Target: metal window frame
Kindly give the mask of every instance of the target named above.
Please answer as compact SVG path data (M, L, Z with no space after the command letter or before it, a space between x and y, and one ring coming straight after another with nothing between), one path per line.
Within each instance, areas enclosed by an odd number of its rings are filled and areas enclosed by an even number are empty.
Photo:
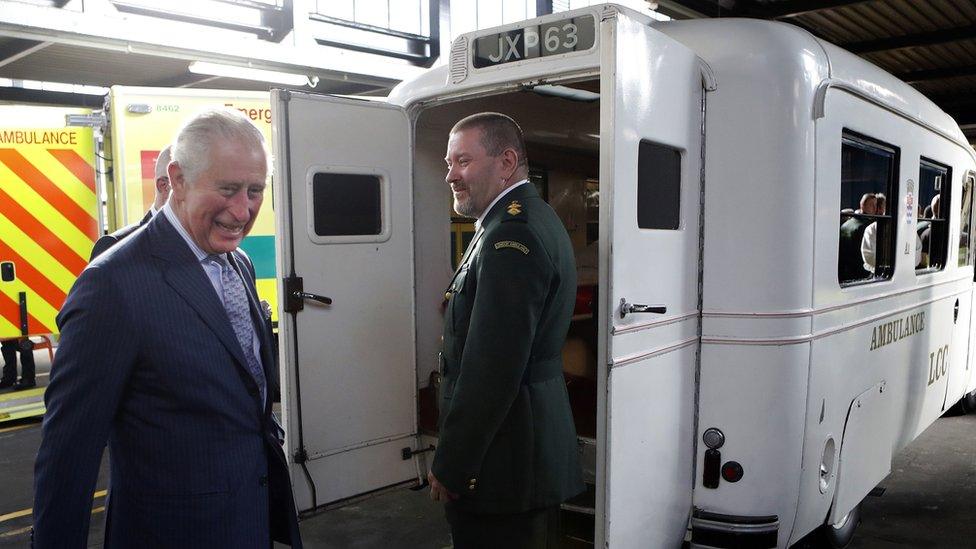
M318 44L367 53L402 59L423 67L431 67L440 55L440 0L420 0L418 6L424 1L429 4L428 16L429 36L425 36L338 18L315 12L308 14L310 20L330 26L359 31L366 37L363 41L355 42L330 38L327 34L315 36L315 40ZM383 47L370 43L369 35L384 37L402 44L398 47Z

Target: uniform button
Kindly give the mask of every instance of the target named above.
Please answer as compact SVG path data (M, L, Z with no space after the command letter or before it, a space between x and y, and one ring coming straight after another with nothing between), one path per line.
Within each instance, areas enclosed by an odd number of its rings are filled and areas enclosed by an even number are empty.
M469 490L472 491L476 489L476 485L474 484L470 484L468 487Z
M268 484L268 477L266 476L261 476L259 480L259 484L262 486L267 486Z

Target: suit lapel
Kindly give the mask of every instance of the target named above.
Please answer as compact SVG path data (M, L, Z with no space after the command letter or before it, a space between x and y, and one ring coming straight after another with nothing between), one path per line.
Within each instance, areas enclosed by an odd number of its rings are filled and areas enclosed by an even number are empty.
M149 225L152 254L163 262L163 278L172 289L185 300L187 304L197 312L202 320L233 356L240 367L247 371L246 362L241 346L234 333L224 308L203 268L183 239L171 225L164 214L153 219Z

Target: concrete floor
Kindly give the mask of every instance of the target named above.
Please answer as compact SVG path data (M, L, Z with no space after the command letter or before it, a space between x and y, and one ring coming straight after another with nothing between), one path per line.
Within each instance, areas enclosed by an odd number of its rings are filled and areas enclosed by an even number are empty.
M896 458L891 475L883 482L884 494L878 497L868 497L862 505L862 523L851 547L855 549L976 548L976 415L941 418ZM439 549L450 547L450 539L441 506L430 501L425 491L413 491L406 487L397 487L304 518L300 527L306 547L327 549L364 548L396 549L400 548ZM29 539L33 460L40 442L40 422L32 420L0 424L0 544L0 548L28 547ZM101 547L104 496L94 498L89 546ZM39 383L45 383L49 364L46 354L37 353ZM106 465L104 461L96 490L104 490L106 485ZM805 540L798 547L805 549L816 546Z

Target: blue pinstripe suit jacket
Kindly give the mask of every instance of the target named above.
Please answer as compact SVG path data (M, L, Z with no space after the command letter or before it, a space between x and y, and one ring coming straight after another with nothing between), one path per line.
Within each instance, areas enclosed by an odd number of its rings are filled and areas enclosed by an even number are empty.
M268 330L260 315L251 263L239 250L229 257L243 275L261 345L269 396L263 403L222 304L200 264L165 216L160 215L89 265L75 283L58 317L61 339L45 398L47 407L41 444L35 466L34 543L36 547L86 547L93 493L104 446L109 444L110 476L106 510L105 546L125 548L269 548L272 538L301 547L287 466L271 417L271 396L278 377Z

